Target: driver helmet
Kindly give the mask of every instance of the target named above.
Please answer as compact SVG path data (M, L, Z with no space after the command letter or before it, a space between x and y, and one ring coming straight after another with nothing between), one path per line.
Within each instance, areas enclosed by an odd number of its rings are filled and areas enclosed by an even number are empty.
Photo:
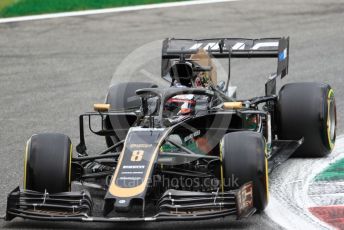
M209 66L211 67L211 71L197 73L197 75L195 79L195 86L198 87L207 87L210 85L217 85L217 72L216 67L210 56L204 49L200 49L196 54L192 54L190 58L190 59L194 60L194 63L196 63L201 66Z

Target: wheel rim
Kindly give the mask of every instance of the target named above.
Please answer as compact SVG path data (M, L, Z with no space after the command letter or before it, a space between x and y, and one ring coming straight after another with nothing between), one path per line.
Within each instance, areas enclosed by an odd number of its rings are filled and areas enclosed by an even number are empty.
M31 144L31 138L27 141L25 150L24 163L24 170L23 183L23 187L25 191L27 188L27 170L28 166L27 168L28 155L29 147Z
M335 106L334 93L332 89L329 91L328 98L328 119L327 124L328 134L329 144L331 149L333 148L336 135L336 110Z

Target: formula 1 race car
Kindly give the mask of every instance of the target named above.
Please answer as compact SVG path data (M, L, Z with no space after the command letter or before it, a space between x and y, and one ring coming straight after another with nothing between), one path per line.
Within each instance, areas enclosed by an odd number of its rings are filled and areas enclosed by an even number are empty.
M284 85L277 94L276 80L287 76L289 57L289 38L240 39L225 38L199 40L185 39L167 39L163 41L161 74L170 86L165 88L146 82L127 82L115 84L110 87L104 104L94 104L94 111L80 115L80 142L76 147L77 154L73 154L73 149L70 138L63 134L51 133L34 134L27 142L25 156L23 188L16 188L8 195L6 217L7 222L18 216L26 219L43 220L97 222L132 222L206 219L234 215L240 220L266 208L269 198L269 172L290 157L322 157L328 155L333 149L336 137L336 109L334 93L329 84L317 83L293 83ZM235 89L230 85L230 70L226 81L217 81L216 59L228 60L230 64L232 58L277 58L277 72L269 77L265 85L265 95L243 100L236 99ZM90 154L86 147L85 120L92 133L105 139L107 148L97 154Z

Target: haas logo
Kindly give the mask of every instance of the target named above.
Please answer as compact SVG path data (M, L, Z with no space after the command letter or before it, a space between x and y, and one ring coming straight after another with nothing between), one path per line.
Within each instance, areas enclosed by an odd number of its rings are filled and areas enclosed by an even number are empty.
M230 48L233 50L243 50L247 49L254 50L258 50L262 48L270 47L274 47L274 48L278 47L279 43L277 42L259 42L255 44L251 47L252 46L248 46L243 42L237 42ZM205 50L218 50L220 49L219 44L218 42L212 42L208 43L197 43L190 47L189 50L196 50L200 48L202 48Z
M243 214L247 213L252 209L253 205L253 184L252 182L248 182L241 187L236 195L238 214L239 216Z

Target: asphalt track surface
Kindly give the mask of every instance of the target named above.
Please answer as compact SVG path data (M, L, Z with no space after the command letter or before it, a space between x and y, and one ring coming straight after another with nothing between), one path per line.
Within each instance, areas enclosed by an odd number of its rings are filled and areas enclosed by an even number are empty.
M23 156L26 140L34 133L53 131L64 133L70 136L75 147L78 141L78 115L85 111L90 111L93 103L102 102L111 81L130 80L147 80L147 72L155 74L159 72L159 65L150 66L146 72L132 76L112 76L118 66L131 67L128 63L121 63L133 50L150 42L160 40L166 37L183 37L187 38L200 37L260 37L291 36L289 76L283 82L308 81L318 81L330 83L336 92L338 120L338 133L343 133L344 85L343 71L344 55L344 3L339 0L320 1L308 0L285 0L281 1L265 0L259 1L245 0L243 1L193 6L66 18L18 23L0 24L0 31L0 202L0 214L4 214L7 194L17 186L22 184ZM229 218L206 221L188 222L147 223L142 225L143 229L255 229L275 229L280 227L271 221L266 214L258 214L247 220L237 221ZM265 77L274 71L276 62L251 60L247 64L233 63L233 84L239 86L239 98L263 93ZM0 227L6 229L57 229L64 228L82 229L87 228L140 229L138 225L89 224L23 221L19 220L9 223L0 220ZM298 165L298 170L303 167L304 159L296 159L272 173L272 191L278 191L280 179L290 166ZM306 167L313 165L307 161ZM282 204L288 205L289 199Z

